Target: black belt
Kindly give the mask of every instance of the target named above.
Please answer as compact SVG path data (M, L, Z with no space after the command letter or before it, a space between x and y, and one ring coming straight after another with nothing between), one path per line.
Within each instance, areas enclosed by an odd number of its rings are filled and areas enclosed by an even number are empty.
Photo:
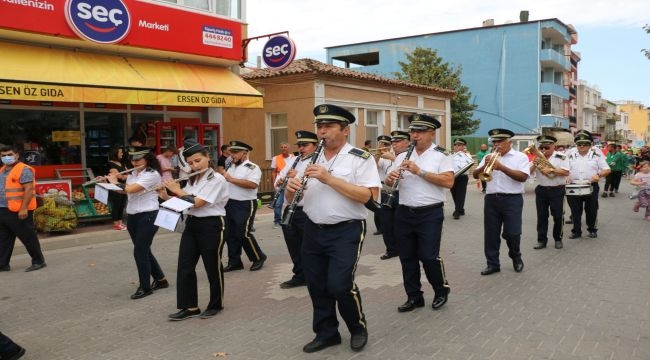
M336 227L353 223L361 221L362 220L349 220L345 221L333 224L320 224L314 223L318 228L323 229L331 229Z
M492 195L493 196L501 197L514 196L519 196L523 194L517 193L489 193L491 194L487 194L488 196Z
M202 216L189 215L185 215L189 218L200 220L205 219L217 219L221 217L221 216Z
M435 204L417 207L411 207L403 205L398 206L412 213L420 213L443 207L445 203L441 202Z
M564 188L565 188L565 185L548 186L545 186L539 185L539 187L547 189Z

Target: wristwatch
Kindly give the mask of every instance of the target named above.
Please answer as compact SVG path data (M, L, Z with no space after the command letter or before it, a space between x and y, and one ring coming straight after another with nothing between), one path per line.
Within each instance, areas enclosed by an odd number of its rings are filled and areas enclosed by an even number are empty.
M424 179L425 175L426 177L427 172L422 169L420 169L419 174L418 172L419 177Z

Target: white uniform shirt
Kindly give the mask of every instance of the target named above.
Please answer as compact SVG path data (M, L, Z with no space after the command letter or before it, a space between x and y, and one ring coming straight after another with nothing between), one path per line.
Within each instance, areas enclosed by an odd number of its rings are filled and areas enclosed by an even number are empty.
M454 153L451 156L453 162L454 172L455 173L459 171L465 167L470 164L473 164L474 162L473 158L468 154L463 151L458 151ZM467 174L467 169L464 173L460 174L457 175L460 175Z
M377 162L377 168L380 178L381 182L383 183L393 164L393 161L392 161L388 159L380 158Z
M552 179L547 176L543 175L538 169L535 169L535 173L538 184L542 186L557 186L566 184L566 176L556 176ZM561 152L554 151L550 158L546 159L557 169L571 170L569 164L568 157L560 153Z
M399 204L410 207L418 207L432 205L446 201L446 188L441 187L428 182L422 178L418 174L414 174L405 169L402 173L402 179L399 180ZM415 149L411 155L410 160L415 162L423 171L429 172L437 174L454 171L452 158L437 150L437 146L433 144L420 155L418 155ZM401 164L406 156L406 152L401 152L397 157L391 170L398 170Z
M231 164L227 171L228 174L237 179L247 180L259 185L262 173L260 167L248 160L246 160L239 164L240 165ZM250 189L241 187L229 182L229 189L230 199L241 201L257 199L257 188Z
M319 224L333 224L350 220L365 220L368 214L364 204L351 200L316 179L309 179L304 191L304 211L313 222ZM349 153L354 147L346 143L337 155L326 161L324 154L318 159L317 164L325 168L334 176L356 185L371 188L381 188L381 183L373 156L365 158Z
M191 207L188 211L189 215L200 217L217 216L226 216L225 206L229 198L229 190L228 183L222 175L215 172L209 168L195 184L187 183L183 190L199 199L203 200L208 203L199 208Z
M126 209L127 214L135 214L145 212L158 210L159 208L158 195L156 191L151 191L147 193L134 193L128 194L128 199ZM159 172L149 168L146 169L133 171L129 174L126 180L126 185L134 184L138 184L146 190L151 189L160 185L162 181L161 176Z
M576 181L585 180L591 182L591 178L595 175L599 173L599 171L604 169L609 170L610 168L606 162L606 159L604 155L600 155L591 148L583 157L577 152L573 152L568 158L570 166L570 182L575 183Z
M312 153L305 158L298 158L298 164L296 164L296 168L293 170L296 170L296 176L299 180L305 172L305 170L311 161L312 156L316 156ZM290 166L285 166L280 173L279 177L286 177L289 172ZM305 203L304 197L298 202L297 206L303 206ZM286 198L287 193L285 191L284 196L285 194L284 205L290 205Z
M504 173L500 171L494 170L492 173L492 180L486 183L486 194L498 193L521 194L525 193L525 183L514 180ZM530 177L530 162L528 157L523 153L510 148L510 151L501 157L499 160L502 164L511 169L523 172ZM482 160L478 167L482 166L487 158L487 156L482 159Z

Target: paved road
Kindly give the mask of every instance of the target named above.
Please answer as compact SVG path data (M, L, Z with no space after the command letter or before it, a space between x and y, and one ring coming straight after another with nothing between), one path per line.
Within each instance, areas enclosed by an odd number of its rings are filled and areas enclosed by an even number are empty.
M650 223L631 210L632 202L622 193L616 198L601 199L598 239L565 239L565 249L532 250L536 241L534 199L531 183L526 188L522 245L525 268L521 275L514 272L506 251L501 251L502 272L484 278L478 273L485 265L482 242L482 196L470 182L466 216L456 221L450 216L454 206L447 205L442 251L452 291L447 306L435 312L429 306L402 315L395 310L405 299L398 260L379 261L384 246L379 236L367 236L357 275L370 330L369 344L360 354L350 351L348 331L341 325L344 344L313 354L304 354L300 348L312 339L310 302L305 288L282 290L277 285L290 276L290 264L280 230L272 228L272 217L268 211L261 211L256 222L257 236L270 259L261 272L240 271L226 274L225 310L213 319L170 322L165 317L175 311L175 278L178 234L160 232L152 248L173 285L137 302L129 299L136 287L137 277L130 243L125 232L103 231L44 239L48 268L27 274L21 270L30 264L27 255L15 255L11 264L14 270L0 275L0 329L28 349L26 359L408 359L650 359ZM199 268L200 306L207 302L207 279ZM425 285L428 306L433 292Z

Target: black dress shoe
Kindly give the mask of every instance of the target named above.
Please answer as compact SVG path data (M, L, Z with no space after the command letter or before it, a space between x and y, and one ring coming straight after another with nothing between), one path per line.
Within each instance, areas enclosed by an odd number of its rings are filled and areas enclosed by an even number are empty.
M250 268L250 271L256 271L260 270L263 266L265 261L266 261L267 257L266 255L262 255L259 261L254 261Z
M432 308L433 310L437 310L441 308L447 302L448 298L449 291L443 295L436 295L432 303Z
M580 238L581 236L581 234L571 233L571 236L570 234L569 239L573 239Z
M597 233L595 232L589 232L589 233L588 237L591 238L597 238Z
M137 299L143 298L152 294L153 294L153 290L151 289L146 289L138 288L136 292L129 297L134 300Z
M228 264L226 267L225 266L223 271L226 272L234 271L239 270L243 270L244 268L243 264L241 263L238 264Z
M340 335L326 340L318 339L318 338L308 343L302 348L305 353L311 353L319 351L328 347L341 344L341 340Z
M563 248L563 244L562 241L555 241L555 249L561 249Z
M10 265L6 264L8 265L4 265L0 266L0 272L9 271L11 270Z
M10 351L6 351L0 352L0 359L7 360L16 360L22 357L26 352L26 350L22 347L16 344L15 345L15 349L14 349Z
M536 246L534 246L534 249L543 249L547 247L547 244L545 243L538 242Z
M483 270L481 271L481 275L490 275L494 273L500 272L500 268L497 268L488 266Z
M513 265L515 272L519 273L520 272L523 270L524 266L524 264L522 260L520 259L516 260L513 260Z
M186 309L182 309L174 314L170 314L168 317L170 321L181 321L186 319L200 316L202 310L198 309L192 310Z
M360 351L364 348L367 343L368 337L368 333L366 329L363 329L363 330L357 333L351 335L350 346L353 351Z
M380 260L385 260L396 257L399 255L395 253L386 253L380 256Z
M307 285L306 281L293 278L280 284L280 288L285 289L293 288L298 287L305 286Z
M25 272L29 272L38 270L43 268L47 266L45 262L38 264L33 264L27 268L26 267Z
M216 315L222 310L223 310L223 306L222 308L208 309L201 313L199 317L202 319L207 319L212 317Z
M424 305L424 299L418 299L416 300L412 299L408 299L405 303L398 307L398 312L408 312L413 310L416 308L423 307Z
M151 285L151 289L155 291L156 290L167 288L169 287L169 283L166 279L163 279L159 280L154 280Z
M374 235L381 235L384 233L380 231L377 231L372 234Z

